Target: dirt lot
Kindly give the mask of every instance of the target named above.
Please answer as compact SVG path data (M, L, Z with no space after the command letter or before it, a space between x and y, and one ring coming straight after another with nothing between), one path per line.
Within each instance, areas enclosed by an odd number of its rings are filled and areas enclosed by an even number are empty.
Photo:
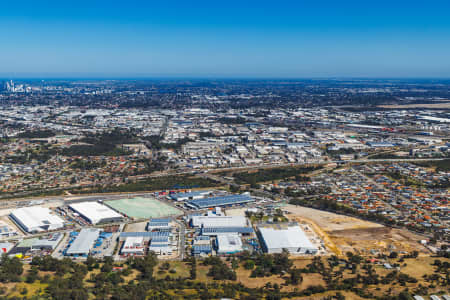
M450 102L445 102L441 103L437 103L419 104L410 104L386 105L377 106L383 108L398 109L417 108L426 108L445 109L449 109L450 107Z
M350 229L367 228L371 228L384 227L379 224L366 221L351 217L336 214L315 209L305 207L290 205L290 204L283 207L283 210L292 213L287 215L288 218L295 217L301 217L313 221L325 231L342 230Z
M370 251L374 250L388 253L392 251L403 252L401 251L411 252L416 250L422 253L429 253L427 249L422 246L419 242L421 237L405 230L399 229L394 229L386 227L382 227L378 228L374 228L339 230L329 232L329 236L338 247L343 251L355 251L361 254L371 254Z
M146 226L148 222L146 221L144 222L134 223L130 223L126 225L125 232L142 232L146 231Z
M311 224L325 242L330 251L337 255L341 255L348 251L355 252L362 254L371 254L371 249L380 252L401 251L405 251L409 252L415 250L429 254L428 250L418 243L423 237L401 229L392 229L379 224L366 221L355 218L309 208L290 205L287 205L282 209L288 212L287 216L292 220L300 222L306 222Z
M245 211L246 213L247 208L235 208L233 209L227 209L225 212L226 215L229 216L245 216Z

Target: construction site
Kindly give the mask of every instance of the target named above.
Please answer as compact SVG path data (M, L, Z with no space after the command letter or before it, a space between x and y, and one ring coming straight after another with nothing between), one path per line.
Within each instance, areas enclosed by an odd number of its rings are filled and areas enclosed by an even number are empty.
M291 205L285 205L283 210L291 221L295 221L301 224L309 224L320 237L331 254L341 256L348 252L364 255L369 254L388 253L392 251L403 252L411 252L415 250L427 255L431 252L420 242L425 238L408 230L387 227L377 223L362 220L357 218L309 208Z

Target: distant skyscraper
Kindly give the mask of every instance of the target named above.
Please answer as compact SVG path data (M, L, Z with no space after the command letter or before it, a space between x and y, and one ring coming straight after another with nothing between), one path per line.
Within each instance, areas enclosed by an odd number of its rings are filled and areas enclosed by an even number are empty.
M12 92L16 91L15 90L14 83L11 79L10 81L6 83L6 87L7 91Z

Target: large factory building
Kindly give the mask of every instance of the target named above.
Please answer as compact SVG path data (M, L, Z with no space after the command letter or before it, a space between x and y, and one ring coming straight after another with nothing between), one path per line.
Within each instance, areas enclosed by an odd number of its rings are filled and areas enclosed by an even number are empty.
M268 253L281 253L284 249L288 250L292 254L313 254L317 253L318 249L317 247L313 245L302 229L297 225L272 225L270 226L263 226L258 228L262 242L263 250Z

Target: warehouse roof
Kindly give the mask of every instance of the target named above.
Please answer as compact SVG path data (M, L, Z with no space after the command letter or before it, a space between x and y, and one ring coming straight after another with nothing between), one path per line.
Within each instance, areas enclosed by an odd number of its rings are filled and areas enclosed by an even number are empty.
M163 223L167 223L171 222L171 219L169 218L153 218L148 222Z
M237 204L251 202L255 200L251 197L251 196L243 194L244 195L232 195L216 197L208 197L210 198L191 200L187 203L197 208L203 208L219 206Z
M169 223L167 222L161 223L163 222L154 222L150 221L152 222L148 222L147 226L150 227L169 227Z
M71 208L82 215L86 218L93 224L99 223L103 220L106 220L118 218L123 218L120 214L108 207L104 205L97 202L82 202L80 203L75 203L70 205L70 209Z
M318 248L313 245L305 234L303 230L298 226L289 226L284 228L266 227L259 227L260 232L268 249L277 248L287 248L285 249L294 248Z
M144 241L143 237L127 237L122 247L122 251L126 251L131 249L133 250L137 250L135 249L140 248L140 250L144 250L142 249Z
M200 244L198 245L193 245L192 250L195 253L193 254L198 254L202 252L211 252L212 248L211 245L207 244Z
M85 228L81 230L79 234L72 243L67 250L67 254L87 254L89 253L91 248L95 241L99 236L101 230L96 228Z
M155 236L157 237L153 237L151 241L153 243L168 243L169 241L169 237L167 236Z
M192 226L195 227L244 227L248 226L247 218L243 216L192 216Z
M149 248L150 250L155 249L165 249L170 248L170 245L166 243L151 243L149 246Z
M147 227L169 227L169 223L172 221L168 218L162 218L160 219L150 219L150 220L147 225Z
M120 238L135 237L144 237L151 238L156 237L169 236L169 232L163 232L159 231L157 232L124 232L120 233Z
M202 234L205 235L214 235L218 234L235 233L253 233L253 229L250 227L204 227L206 228L202 228Z
M9 242L1 242L0 245L0 253L8 253L14 246L14 244Z
M11 216L16 220L28 231L35 231L46 230L53 225L55 225L59 227L63 227L64 222L59 216L51 214L51 212L49 208L42 207L38 206L34 206L30 207L25 207L16 209L11 212Z
M243 250L242 246L242 242L240 238L237 234L225 234L221 235L218 235L217 238L218 252L221 253L233 253L238 252Z
M187 199L204 195L205 195L211 192L209 191L196 191L192 192L180 193L172 194L170 197L175 200L180 200Z
M43 248L50 248L55 249L56 247L62 239L63 237L63 233L61 233L57 232L57 233L52 234L46 238L42 238L36 239L33 242L31 246L32 249Z

